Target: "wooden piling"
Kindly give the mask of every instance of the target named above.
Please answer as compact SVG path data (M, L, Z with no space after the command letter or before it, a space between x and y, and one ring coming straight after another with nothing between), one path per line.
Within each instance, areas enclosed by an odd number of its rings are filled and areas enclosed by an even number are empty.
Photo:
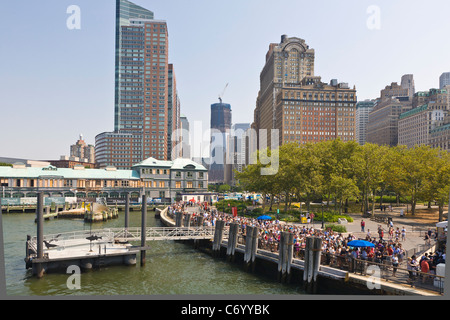
M291 264L293 256L293 233L287 232L282 232L280 236L279 256L278 267L278 280L284 283L290 283L291 268Z
M203 215L199 215L197 218L197 226L199 226L199 227L203 226L203 222L204 218Z
M221 220L216 220L215 224L215 228L214 237L212 248L213 252L213 256L217 257L218 256L220 255L221 241L222 243L223 235L223 231L225 223L225 221Z
M125 220L124 225L126 233L127 233L129 225L129 221L130 205L130 194L128 191L126 194L125 211Z
M185 227L189 228L190 226L191 218L192 214L190 213L188 213L184 215L184 227Z
M182 225L183 217L183 213L181 212L175 212L175 226L177 227L181 227Z
M244 265L246 270L248 271L252 271L253 272L255 268L255 263L258 240L259 229L256 227L247 225L246 228L246 238L244 258Z
M227 253L226 251L227 257L227 261L229 261L233 262L235 258L235 251L238 237L239 225L238 223L231 223L230 226L228 239L227 248Z
M322 249L322 239L318 237L307 237L306 239L304 272L303 277L305 291L308 293L316 293L317 289L317 278L320 266L320 261Z
M44 241L43 243L44 235L43 231L44 217L43 212L44 196L42 192L39 192L37 196L36 216L37 226L37 259L43 259L44 255L43 249ZM43 277L44 271L42 263L38 263L36 267L36 275L39 279Z
M141 247L144 248L145 246L146 242L146 224L147 204L147 196L143 194L142 199L141 220ZM141 250L140 260L141 266L145 265L146 256L146 252L145 249Z

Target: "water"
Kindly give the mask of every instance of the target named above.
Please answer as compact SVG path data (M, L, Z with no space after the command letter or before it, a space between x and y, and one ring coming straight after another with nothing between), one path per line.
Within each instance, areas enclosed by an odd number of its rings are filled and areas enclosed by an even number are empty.
M148 242L151 248L146 255L146 265L140 266L138 255L136 266L113 266L81 274L81 289L75 290L68 289L67 282L71 274L45 274L43 278L39 279L32 275L30 270L26 270L24 261L26 234L36 236L35 213L11 213L2 215L6 284L6 295L11 296L59 296L74 295L78 296L91 295L212 295L290 295L303 294L300 287L293 285L282 284L262 276L246 272L237 265L212 257L195 249L190 245L172 241L156 241ZM89 230L91 226L82 220L52 219L44 222L44 234L53 234L81 230ZM124 214L120 213L118 219L93 224L92 229L123 227ZM131 212L129 227L140 227L141 212ZM154 211L149 211L147 217L147 226L154 227L162 226L159 219L154 218Z

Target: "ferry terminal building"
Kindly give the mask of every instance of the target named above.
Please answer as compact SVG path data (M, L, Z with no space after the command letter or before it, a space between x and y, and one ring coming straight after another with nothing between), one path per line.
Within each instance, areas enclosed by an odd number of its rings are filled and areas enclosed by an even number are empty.
M137 201L145 194L150 199L161 199L161 202L170 202L181 199L181 194L192 193L201 193L206 194L208 190L208 170L203 166L189 159L179 158L172 161L165 161L149 158L131 167L131 170L118 170L114 167L107 167L103 169L90 169L80 165L73 168L58 168L51 165L43 168L28 167L21 163L15 163L12 167L0 166L0 198L13 198L36 197L38 192L44 192L44 197L73 197L85 199L91 199L101 197L108 199L124 199L129 192L132 201Z

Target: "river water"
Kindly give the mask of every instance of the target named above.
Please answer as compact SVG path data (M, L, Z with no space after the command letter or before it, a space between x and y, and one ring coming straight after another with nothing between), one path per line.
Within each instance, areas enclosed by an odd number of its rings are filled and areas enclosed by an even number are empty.
M147 243L151 248L146 255L146 265L140 266L138 255L136 266L112 266L81 274L80 289L69 289L67 283L71 274L46 274L39 280L24 266L26 235L36 236L35 213L9 213L2 216L6 287L6 295L11 296L48 296L123 295L167 297L182 295L268 295L268 299L272 295L303 295L302 288L292 284L282 284L272 279L244 271L240 266L213 257L195 249L190 245L174 241L153 241ZM73 231L90 230L91 226L80 219L52 219L44 222L44 234L54 234ZM124 215L122 211L117 219L92 224L92 229L124 227ZM154 211L149 211L147 215L147 227L162 227L160 220L154 217ZM140 227L141 212L131 211L129 227Z

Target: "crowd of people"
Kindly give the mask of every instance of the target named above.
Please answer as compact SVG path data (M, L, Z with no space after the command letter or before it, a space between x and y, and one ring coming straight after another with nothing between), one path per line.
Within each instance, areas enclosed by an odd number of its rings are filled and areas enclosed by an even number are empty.
M191 225L197 225L201 218L203 226L214 226L217 220L224 220L225 224L238 223L241 229L241 233L245 238L246 226L257 226L259 230L259 237L258 248L277 252L282 231L294 233L294 258L302 258L302 254L306 245L306 237L313 236L322 238L322 248L327 264L341 266L346 260L351 258L383 264L388 263L392 265L393 273L395 275L398 267L406 264L409 271L433 271L438 263L445 262L445 252L437 252L432 255L424 255L427 265L421 263L425 260L416 261L415 256L406 259L406 252L401 243L406 240L406 228L394 228L392 221L387 222L388 236L384 236L384 228L378 224L377 236L372 234L370 230L367 230L365 240L372 243L374 247L354 247L348 246L349 242L357 238L351 233L345 235L330 229L324 230L316 228L312 225L289 224L283 223L278 220L262 220L229 214L221 212L205 203L179 202L169 207L169 213L181 212L186 213L188 207L194 207L194 210L189 210L191 214ZM365 231L365 224L362 220L361 231Z
M433 253L426 253L418 259L414 254L412 257L408 258L407 267L409 275L409 280L412 281L416 280L419 275L421 276L423 282L427 281L429 274L436 274L436 268L438 264L443 263L445 264L446 253L442 250L438 250ZM421 274L418 273L420 270Z

